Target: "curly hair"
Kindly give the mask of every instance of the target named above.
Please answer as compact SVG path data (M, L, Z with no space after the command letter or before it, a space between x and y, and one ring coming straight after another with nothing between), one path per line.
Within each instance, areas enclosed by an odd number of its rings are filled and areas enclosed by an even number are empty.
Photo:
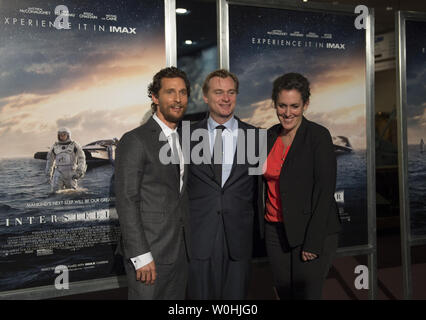
M184 80L186 86L188 98L190 95L190 83L185 72L175 67L168 67L162 69L154 75L152 83L149 84L148 89L148 97L152 99L153 96L158 97L159 92L161 88L161 80L164 78L180 78ZM151 104L152 113L155 113L157 109L157 105L153 102Z
M279 93L283 90L291 90L295 89L300 93L304 104L309 101L310 93L310 84L308 80L302 75L298 73L287 73L275 79L273 83L272 98L275 106L276 104Z

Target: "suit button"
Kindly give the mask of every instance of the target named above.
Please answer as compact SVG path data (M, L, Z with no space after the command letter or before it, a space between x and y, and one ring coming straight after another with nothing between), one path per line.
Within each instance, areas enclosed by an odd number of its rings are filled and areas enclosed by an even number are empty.
M217 214L220 215L221 213L221 211L217 211Z

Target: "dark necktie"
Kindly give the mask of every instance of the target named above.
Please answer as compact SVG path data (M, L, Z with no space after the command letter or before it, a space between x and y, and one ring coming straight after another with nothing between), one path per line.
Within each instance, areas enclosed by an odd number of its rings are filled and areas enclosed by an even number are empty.
M172 156L173 162L172 162L175 166L178 174L179 180L180 178L180 161L177 146L177 139L178 139L176 131L171 134L172 140Z
M226 126L220 125L215 128L216 132L215 143L214 141L212 160L213 167L216 181L218 182L219 186L222 186L222 172L223 150L223 142L222 133L225 128L226 130Z

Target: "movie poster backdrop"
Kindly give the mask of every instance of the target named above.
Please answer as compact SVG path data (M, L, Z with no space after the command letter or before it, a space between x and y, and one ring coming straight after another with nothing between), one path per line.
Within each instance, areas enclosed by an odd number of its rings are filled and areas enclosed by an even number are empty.
M60 265L68 268L70 287L72 282L110 277L124 273L121 260L114 255L120 230L116 211L112 183L116 139L120 139L123 133L139 125L143 117L150 113L150 101L147 95L147 86L156 72L165 66L164 2L155 0L97 1L70 0L66 2L67 10L55 14L55 8L64 2L37 0L0 1L0 266L0 292L53 285L56 277L55 268ZM57 130L65 126L71 131L71 139L83 147L88 168L75 190L62 190L52 193L49 178L45 175L46 154L57 139Z
M268 128L278 122L271 98L273 80L284 73L297 72L307 77L311 84L311 96L306 118L328 128L333 138L338 166L336 197L343 229L340 239L340 247L368 244L367 180L366 93L366 36L365 29L357 30L354 24L355 14L299 11L292 10L235 5L229 5L229 49L230 69L238 75L240 82L240 89L236 113L242 120L263 128Z
M406 32L406 71L407 97L405 113L407 128L408 174L408 187L410 206L411 228L411 234L417 236L426 236L426 149L425 145L426 137L426 33L426 21L405 20Z

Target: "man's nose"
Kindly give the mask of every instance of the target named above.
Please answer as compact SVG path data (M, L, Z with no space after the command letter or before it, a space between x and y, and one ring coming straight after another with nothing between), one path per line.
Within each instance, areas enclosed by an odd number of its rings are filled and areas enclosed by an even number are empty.
M228 93L224 93L222 97L223 100L225 101L229 101L230 97Z

